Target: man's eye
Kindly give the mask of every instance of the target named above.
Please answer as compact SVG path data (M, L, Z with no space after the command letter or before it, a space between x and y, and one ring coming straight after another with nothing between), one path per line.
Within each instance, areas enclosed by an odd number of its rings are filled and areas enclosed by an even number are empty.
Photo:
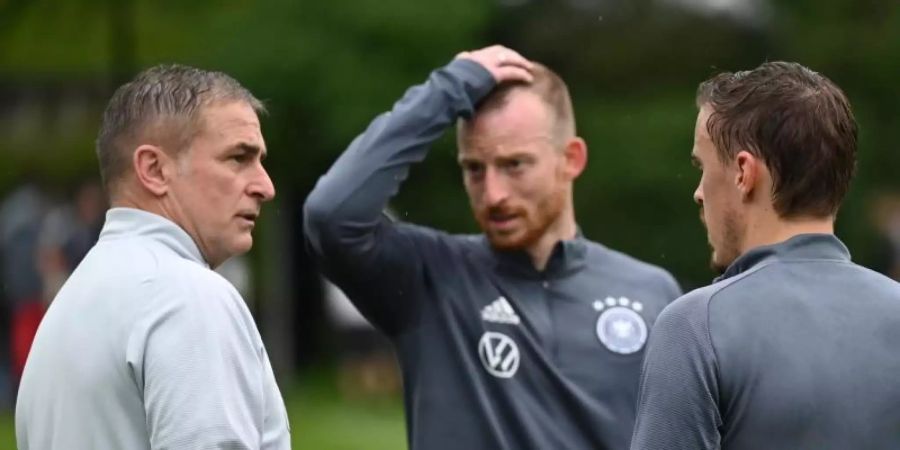
M239 163L244 163L249 161L250 157L248 153L240 153L232 156L231 159Z
M509 170L516 170L520 169L524 166L524 162L522 160L514 159L515 160L511 160L504 162L503 167L504 169Z
M473 163L463 164L463 169L466 173L471 174L479 174L483 170L483 166L479 164Z

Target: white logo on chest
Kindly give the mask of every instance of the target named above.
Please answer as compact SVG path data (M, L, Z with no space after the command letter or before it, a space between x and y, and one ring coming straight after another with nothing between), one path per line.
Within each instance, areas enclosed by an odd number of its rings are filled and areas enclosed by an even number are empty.
M485 307L481 311L481 316L484 321L491 322L517 325L520 323L520 319L509 302L505 297L501 296Z
M520 363L520 353L517 345L511 338L501 333L488 331L483 334L478 345L478 350L480 358L485 368L490 374L500 378L510 378L515 375Z
M647 324L639 312L643 310L643 305L639 302L633 302L624 297L615 298L607 297L604 301L596 300L593 304L594 309L602 312L598 318L596 325L596 333L601 343L611 351L621 354L632 354L642 349L646 342L648 334Z

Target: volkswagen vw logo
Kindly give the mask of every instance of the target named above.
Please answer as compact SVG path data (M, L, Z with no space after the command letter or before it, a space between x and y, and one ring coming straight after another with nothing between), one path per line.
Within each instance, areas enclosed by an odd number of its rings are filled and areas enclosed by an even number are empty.
M480 358L485 368L488 372L496 377L503 378L509 378L515 375L520 363L520 352L515 342L509 337L501 333L488 331L484 333L479 342L478 349Z

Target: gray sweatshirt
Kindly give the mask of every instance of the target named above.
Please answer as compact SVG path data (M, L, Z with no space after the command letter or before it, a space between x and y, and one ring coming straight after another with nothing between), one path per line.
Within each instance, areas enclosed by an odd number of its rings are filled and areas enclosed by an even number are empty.
M737 259L716 283L687 294L662 311L649 344L642 380L638 418L631 449L747 449L868 449L900 449L900 284L851 262L848 250L834 235L799 235L780 244L756 248Z
M403 373L409 447L422 450L627 449L635 415L635 404L643 347L654 320L663 307L679 295L679 289L669 273L580 237L557 244L544 271L536 271L526 253L494 251L483 236L462 236L389 220L380 213L405 179L410 165L424 159L431 144L460 117L470 117L477 102L494 87L493 78L482 66L470 61L457 61L432 73L427 83L411 88L391 111L376 118L319 181L305 204L305 230L309 246L325 274L345 291L362 313L394 341Z

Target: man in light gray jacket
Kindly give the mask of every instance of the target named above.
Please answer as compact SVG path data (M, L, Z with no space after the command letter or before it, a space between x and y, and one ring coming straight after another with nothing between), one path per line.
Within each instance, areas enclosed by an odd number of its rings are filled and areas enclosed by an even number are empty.
M242 449L286 449L290 447L287 415L261 338L243 299L228 282L212 270L231 256L249 251L261 205L276 193L262 162L266 152L257 113L263 109L260 102L228 75L180 66L159 66L145 71L117 90L106 109L97 143L101 174L112 205L99 239L56 296L39 329L23 377L16 410L16 435L20 450L44 450L225 448Z

